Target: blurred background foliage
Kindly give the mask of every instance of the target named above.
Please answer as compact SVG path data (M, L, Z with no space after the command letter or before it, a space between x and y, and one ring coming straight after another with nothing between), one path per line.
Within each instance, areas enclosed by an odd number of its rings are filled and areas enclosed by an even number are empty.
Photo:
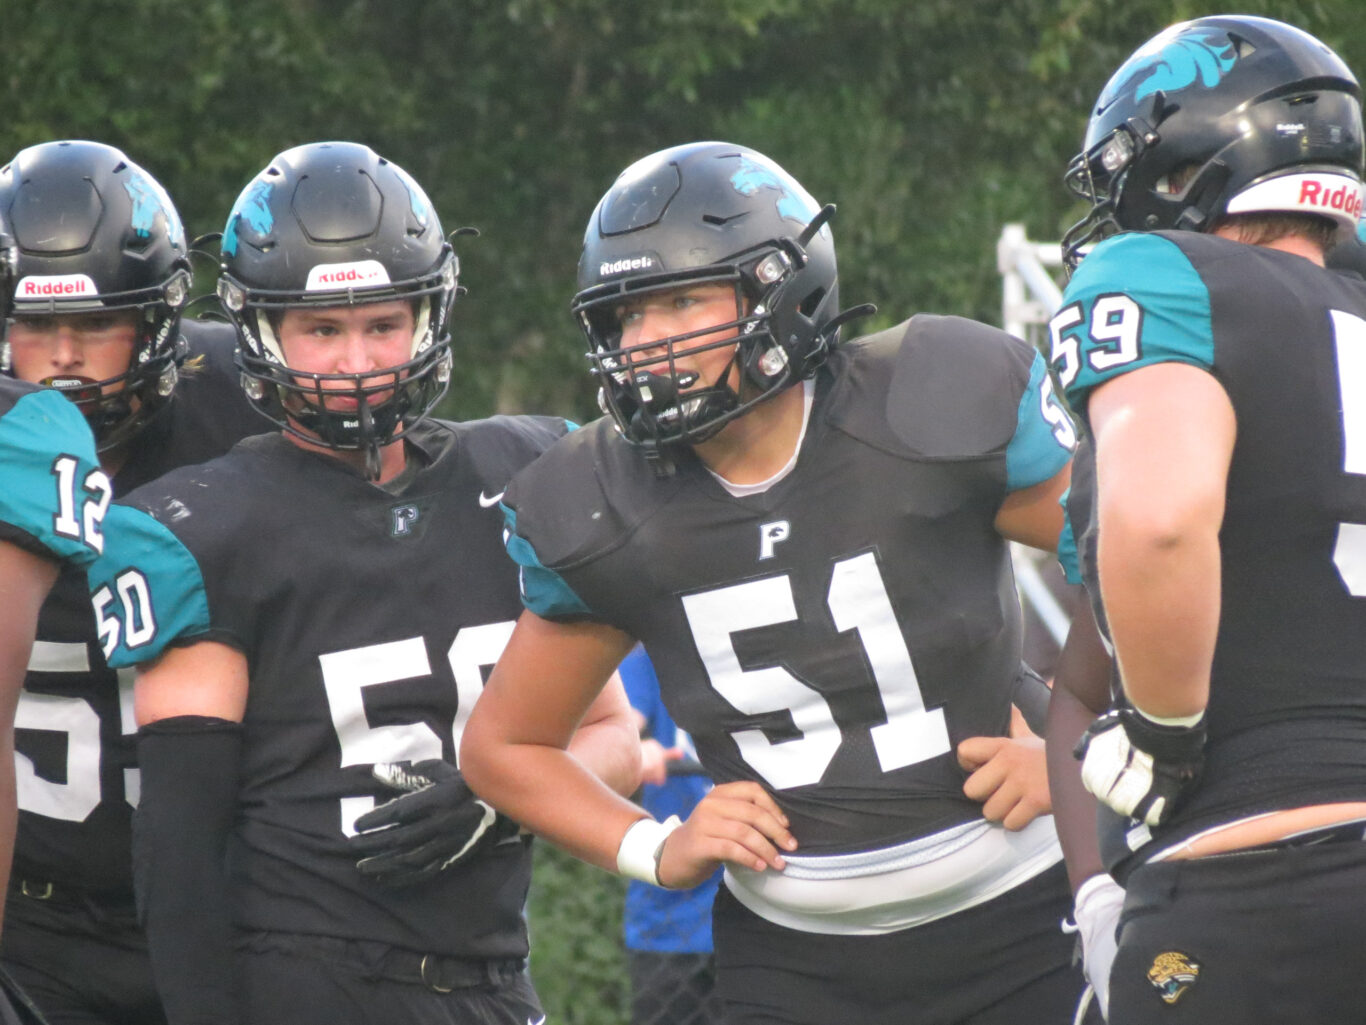
M167 185L193 235L220 230L236 194L276 152L328 137L363 141L409 170L429 191L448 231L474 224L482 237L459 240L466 295L455 316L457 370L444 415L463 418L513 411L553 412L583 420L596 415L581 340L567 313L584 224L599 197L628 163L663 146L712 137L752 146L777 159L821 201L839 204L836 228L845 303L878 302L880 327L924 309L997 321L1000 301L994 246L1003 224L1019 220L1036 240L1054 240L1081 212L1060 187L1061 171L1082 140L1088 106L1118 63L1165 24L1212 11L1182 0L472 0L2 0L0 34L6 43L0 78L0 160L37 141L85 137L119 146ZM619 958L621 884L541 845L531 911L537 980L554 1021L603 1025L624 1021L625 989ZM1359 0L1243 1L1240 11L1283 18L1317 34L1355 67L1366 67L1366 5ZM214 269L204 262L199 287L210 288Z
M996 320L999 302L993 245L1003 222L1024 221L1032 238L1053 239L1079 213L1059 186L1060 172L1083 136L1086 107L1127 52L1168 22L1209 12L1181 0L651 0L65 0L3 0L0 17L7 58L0 70L0 156L53 137L88 137L118 145L160 178L176 199L192 234L219 230L238 191L278 150L324 137L361 140L405 167L428 189L448 229L474 224L483 235L460 243L467 295L457 311L457 377L443 413L461 418L524 409L589 418L595 411L580 338L566 313L583 229L596 200L628 162L664 146L704 138L726 139L765 151L794 173L819 200L836 202L844 300L878 302L880 327L923 309ZM1355 64L1366 58L1366 5L1356 0L1242 3L1243 11L1283 17L1317 34ZM200 285L208 287L213 265L204 262Z

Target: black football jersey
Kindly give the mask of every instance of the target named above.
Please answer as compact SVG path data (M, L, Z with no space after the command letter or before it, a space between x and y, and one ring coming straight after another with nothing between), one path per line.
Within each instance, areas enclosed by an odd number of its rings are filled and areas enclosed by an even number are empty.
M65 567L40 614L38 634L16 715L16 766L20 812L15 855L15 876L126 898L131 897L130 836L131 811L138 795L130 671L118 675L107 666L100 650L83 567ZM232 359L236 333L227 324L187 321L183 326L191 351L173 396L133 439L126 461L112 480L115 493L122 495L175 467L196 463L224 453L240 438L273 426L245 400Z
M336 458L304 451L278 433L245 440L222 459L170 473L113 508L126 549L107 554L90 573L97 614L104 615L106 652L115 666L152 658L168 645L213 639L243 651L250 673L237 823L229 854L236 922L243 928L377 940L408 949L459 956L520 957L528 950L521 914L531 870L528 843L514 839L419 886L393 891L361 876L346 842L356 818L392 795L371 778L373 763L456 758L464 723L520 612L516 566L504 555L498 499L510 477L566 431L563 420L501 417L470 423L425 422L408 434L410 469L385 487L368 482Z
M1198 789L1160 834L1163 847L1211 825L1278 808L1366 798L1366 282L1328 271L1294 255L1189 232L1122 235L1097 247L1080 266L1051 325L1053 366L1075 410L1084 415L1090 390L1119 374L1158 362L1177 361L1206 369L1218 379L1231 400L1238 424L1221 533L1222 610L1211 676L1208 760ZM1093 500L1084 477L1074 482L1073 496L1088 508ZM1131 849L1148 842L1148 830L1135 827L1127 841Z
M760 780L776 795L807 855L875 850L980 818L980 806L965 797L953 748L966 736L1006 734L1021 642L1021 619L1007 545L993 525L1006 493L1050 478L1067 463L1073 428L1053 398L1042 360L1030 347L988 327L955 318L924 316L839 348L816 379L814 404L793 470L762 493L734 497L689 453L680 454L675 474L658 478L641 454L601 420L568 438L516 479L507 492L511 531L509 550L523 565L525 604L542 616L603 620L642 640L657 671L669 715L693 738L700 759L714 781Z

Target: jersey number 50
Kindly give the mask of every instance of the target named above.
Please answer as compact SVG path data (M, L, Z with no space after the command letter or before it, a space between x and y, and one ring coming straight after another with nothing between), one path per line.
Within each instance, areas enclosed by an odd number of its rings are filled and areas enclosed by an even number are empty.
M423 637L413 637L398 641L365 646L321 655L319 661L329 710L341 750L341 767L443 758L443 740L428 724L419 722L371 726L364 705L364 689L434 675ZM460 628L447 651L447 660L456 685L457 707L450 733L457 758L464 726L483 687L483 668L495 664L509 640L515 623L508 621ZM341 798L341 832L353 836L355 819L375 807L373 796Z

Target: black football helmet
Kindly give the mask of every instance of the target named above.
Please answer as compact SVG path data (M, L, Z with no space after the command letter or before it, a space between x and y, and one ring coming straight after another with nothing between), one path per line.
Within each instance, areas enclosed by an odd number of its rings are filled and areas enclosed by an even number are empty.
M600 384L599 401L626 439L656 454L662 446L702 442L750 408L814 372L836 342L839 322L836 256L828 221L834 207L821 208L799 183L774 162L755 151L719 141L676 146L643 158L625 170L595 208L585 236L572 308L591 346L588 356ZM732 346L740 383L738 392L723 379L689 391L694 381L676 370L675 346L685 349L698 332L622 349L617 310L623 302L696 283L732 283L737 295L735 320L705 330L734 332L704 347Z
M8 322L12 305L12 287L18 263L18 253L12 233L9 229L2 212L0 212L0 325ZM0 358L3 362L3 371L10 372L8 347L4 343L4 328L0 326Z
M172 394L187 347L178 327L192 279L187 244L181 219L162 185L115 147L88 141L57 141L25 148L0 170L0 213L12 242L11 317L36 317L131 309L140 312L138 339L127 371L103 381L53 379L43 382L64 392L81 407L103 452L128 440ZM11 372L8 344L0 353L0 371Z
M451 363L448 318L457 291L458 261L425 192L405 171L361 144L322 141L281 152L242 192L229 215L221 243L220 302L238 330L244 389L253 403L289 433L338 450L364 450L372 473L377 472L379 448L397 439L431 411L449 386ZM399 299L413 300L416 324L408 361L364 374L307 374L288 368L278 340L279 321L287 308L360 305ZM346 382L358 408L347 413L326 408L325 383Z
M1089 214L1065 233L1062 252L1070 267L1077 263L1080 248L1118 231L1209 230L1225 215L1256 212L1286 212L1319 215L1337 222L1345 239L1354 231L1361 212L1363 145L1359 86L1351 71L1332 50L1304 31L1271 19L1248 16L1212 16L1173 25L1138 49L1115 73L1101 93L1092 112L1082 152L1072 160L1064 178L1069 190L1092 204Z

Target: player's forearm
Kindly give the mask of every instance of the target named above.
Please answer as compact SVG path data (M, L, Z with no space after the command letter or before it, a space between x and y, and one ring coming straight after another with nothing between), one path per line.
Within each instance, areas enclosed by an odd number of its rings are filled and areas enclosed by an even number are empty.
M0 726L5 731L0 741L0 884L7 887L10 872L17 826L17 798L14 766L13 725ZM0 926L3 926L3 906L0 906Z
M1220 559L1216 524L1178 524L1168 529L1130 517L1101 520L1099 558L1100 582L1126 696L1134 706L1150 715L1166 719L1191 716L1203 711L1208 702L1209 678L1220 614Z
M461 767L467 782L478 795L529 830L587 862L615 872L617 851L628 826L648 814L610 789L606 783L568 751L542 745L487 742L477 731L473 736L467 731L461 750ZM589 737L588 746L597 748L600 737ZM638 753L633 773L640 771ZM610 776L617 770L604 769Z
M17 825L17 801L14 762L13 735L16 709L30 656L41 607L57 575L57 563L33 554L7 541L0 541L0 633L0 886L7 886ZM3 908L0 908L0 924L3 920Z
M568 751L581 765L619 795L628 797L639 787L641 776L641 746L638 733L629 715L614 715L595 722L582 725L571 740Z
M1087 878L1104 871L1097 840L1097 801L1082 785L1079 762L1073 755L1073 750L1082 733L1095 718L1095 714L1055 680L1046 723L1046 745L1049 783L1056 829L1063 849L1070 884L1074 892Z
M1097 801L1081 782L1080 763L1072 753L1083 732L1108 705L1111 661L1104 647L1089 604L1083 603L1073 618L1072 626L1059 658L1045 726L1050 791L1052 795L1055 823L1064 852L1071 887L1074 893L1087 878L1104 871L1097 840Z

